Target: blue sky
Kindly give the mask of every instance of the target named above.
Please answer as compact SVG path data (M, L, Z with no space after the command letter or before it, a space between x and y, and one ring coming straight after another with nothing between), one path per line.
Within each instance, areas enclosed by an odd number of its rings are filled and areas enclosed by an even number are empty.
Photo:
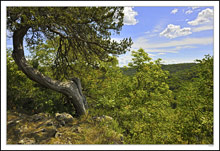
M214 12L213 7L125 7L124 13L125 15L124 20L124 24L120 35L113 35L112 38L116 40L122 39L126 37L131 37L134 43L131 50L135 51L142 47L150 56L154 61L158 58L162 58L162 63L167 64L179 63L194 62L195 59L201 59L208 54L213 55L214 51L213 50L213 23ZM127 52L127 53L119 56L119 66L123 66L128 64L132 59L131 52Z
M197 21L202 24L196 25L191 25L186 22L195 20L198 18L198 14L207 8L214 9L211 7L189 8L187 7L163 7L163 9L160 7L134 7L127 11L125 23L127 24L124 26L120 36L114 36L112 37L119 40L124 37L131 37L136 45L136 47L133 46L132 50L136 50L141 46L146 46L145 51L149 53L153 59L162 58L167 63L177 63L183 61L194 61L192 60L202 58L206 54L213 54L213 37L212 20L211 16L201 15ZM191 5L215 6L215 31L217 31L215 34L215 55L214 62L215 60L214 71L214 93L215 97L214 101L215 103L214 110L215 112L214 117L216 121L214 127L217 135L219 130L219 123L218 121L219 117L219 77L219 42L218 44L219 37L218 33L219 29L219 2L215 1L160 1L162 2L154 1L128 1L130 2L123 1L123 3L119 1L90 1L86 2L82 1L77 2L75 1L71 3L66 1L57 1L54 3L43 1L4 1L0 3L2 8L1 15L2 18L1 23L1 31L3 31L1 35L2 44L1 65L1 82L2 91L1 95L3 101L1 101L2 109L2 121L6 121L6 113L5 109L7 96L5 91L7 86L6 81L6 59L5 44L5 35L6 23L4 19L6 16L6 6L49 6L79 6L94 6L98 5L109 6L133 6L137 5L140 6L147 5L156 6L178 5L193 6ZM170 39L160 35L160 33L166 29L169 24L178 25L182 28L187 27L194 30L191 34ZM172 149L187 149L211 149L209 145L192 145L188 146L176 145L168 145L163 148ZM162 51L158 52L152 52L153 49L148 46L152 47L156 45L165 50L171 50L166 47L164 47L167 42L174 49L172 50L179 49L174 53ZM131 61L131 55L128 53L119 57L120 66L126 65L126 62ZM125 146L121 145L116 147L123 149L132 148L137 149L146 149L146 145L135 145ZM4 129L6 129L6 124L3 124L1 140L6 143L6 135ZM148 148L155 149L162 148L158 145L149 145ZM215 150L219 149L218 143L214 143L211 147ZM6 145L3 144L3 148L9 148L13 150L15 146ZM12 47L12 42L7 40L7 47ZM214 140L218 140L220 136L214 135ZM24 146L16 146L16 149L20 147L21 151ZM96 149L96 145L88 147ZM88 149L87 145L83 146L80 146L80 148L84 147ZM181 42L185 48L179 46ZM175 8L177 8L178 12L173 11ZM29 149L34 149L30 144ZM188 39L190 38L199 38L197 39ZM104 149L105 145L100 147ZM193 46L197 48L189 48ZM41 149L45 149L44 145ZM50 145L47 149L51 149ZM73 146L69 146L70 150ZM155 50L160 48L154 48ZM166 53L164 54L158 54L160 53ZM63 148L63 145L59 148ZM24 147L28 148L28 146Z
M213 55L213 19L214 13L213 7L125 7L124 12L124 25L120 34L121 35L112 35L113 40L119 40L124 38L131 37L134 43L131 49L135 51L142 47L146 51L153 60L160 58L162 59L162 63L167 64L194 62L195 59L202 59L207 54ZM127 52L127 53L119 56L119 66L125 66L132 60L131 52ZM7 47L12 47L12 41L7 38ZM26 50L25 52L26 56L28 53Z

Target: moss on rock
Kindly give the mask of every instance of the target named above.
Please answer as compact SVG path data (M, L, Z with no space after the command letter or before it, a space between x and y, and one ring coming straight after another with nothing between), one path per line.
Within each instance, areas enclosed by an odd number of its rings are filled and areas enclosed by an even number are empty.
M122 144L122 135L114 130L111 125L111 121L115 121L110 117L106 118L102 118L102 120L96 120L90 116L86 115L81 117L78 119L73 117L69 114L65 113L56 113L55 115L51 115L46 113L41 113L33 115L27 115L14 112L8 112L7 117L8 122L7 123L7 144Z

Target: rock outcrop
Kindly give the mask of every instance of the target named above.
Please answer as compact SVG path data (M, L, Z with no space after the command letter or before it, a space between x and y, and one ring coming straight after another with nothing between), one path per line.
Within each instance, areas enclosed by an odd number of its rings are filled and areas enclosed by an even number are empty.
M62 125L63 126L67 124L71 124L74 120L74 118L72 117L73 116L67 113L56 113L55 116L56 120L60 122Z
M7 119L7 144L94 144L92 143L99 144L122 144L122 135L117 133L113 130L108 128L108 126L104 126L96 122L106 121L113 121L113 118L108 116L104 116L93 118L87 119L87 116L83 119L78 119L67 113L57 113L53 116L47 113L41 113L33 115L29 115L12 112L8 112Z

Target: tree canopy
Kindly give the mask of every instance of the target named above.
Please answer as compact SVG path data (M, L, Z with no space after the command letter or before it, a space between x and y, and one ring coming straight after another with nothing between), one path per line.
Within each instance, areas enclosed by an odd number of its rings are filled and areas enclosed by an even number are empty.
M127 67L120 68L116 56L129 50L132 43L131 39L127 39L117 42L110 38L113 33L119 34L123 24L123 8L118 7L8 7L7 29L13 33L13 50L7 50L7 109L10 113L16 111L28 114L49 113L53 115L58 112L66 112L72 115L81 115L74 121L76 125L68 125L68 130L64 127L58 127L64 132L61 137L51 136L51 140L44 138L45 143L76 143L80 144L109 143L142 144L213 144L213 56L207 55L193 65L170 65L165 69L161 64L161 59L152 60L143 48L132 52L132 59ZM7 138L9 143L17 143L29 136L32 137L28 131L27 135L21 135L26 129L25 125L31 128L35 133L34 139L39 139L38 130L27 123L23 126L18 118L7 124L9 131ZM24 40L30 53L31 59L26 59L23 46ZM110 121L102 120L107 116ZM11 131L13 126L16 131ZM51 127L56 126L52 123ZM13 140L16 136L18 139ZM10 121L10 116L7 116Z
M23 39L25 39L27 43L27 47L36 49L35 48L43 43L47 40L55 42L54 49L56 54L53 63L54 70L57 75L63 74L64 78L68 79L67 70L72 69L71 67L75 62L80 60L82 63L90 66L99 67L99 60L108 62L112 60L111 55L115 54L116 55L124 53L128 50L132 43L131 39L126 38L118 42L111 40L111 34L114 33L119 34L123 24L123 7L9 7L7 10L7 29L13 33L13 57L16 63L25 74L32 80L46 87L62 93L69 97L74 102L74 106L78 111L79 114L85 114L86 106L86 100L82 93L81 83L79 77L74 77L71 81L64 83L60 83L60 76L56 81L48 77L47 77L40 72L29 65L26 60L24 54Z
M95 65L94 56L103 61L109 61L109 54L114 54L118 55L126 52L131 45L132 44L131 39L126 38L118 42L111 40L112 33L119 34L122 28L123 24L123 7L9 7L7 10L7 29L12 32L16 31L18 29L23 28L27 28L27 32L25 38L28 47L36 47L38 44L43 42L47 39L56 41L56 59L54 63L58 66L65 66L69 63L76 61L78 57L83 55L84 60L91 65Z

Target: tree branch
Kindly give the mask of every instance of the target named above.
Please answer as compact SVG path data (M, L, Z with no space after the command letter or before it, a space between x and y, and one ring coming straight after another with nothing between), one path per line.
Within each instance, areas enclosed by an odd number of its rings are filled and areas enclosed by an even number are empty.
M29 28L28 26L25 26L14 31L13 38L13 48L14 46L13 54L12 54L14 59L16 63L23 72L32 80L46 87L61 93L69 97L72 101L76 110L79 115L82 115L86 113L85 100L82 96L82 94L81 90L77 89L80 88L75 83L69 82L62 82L55 80L52 79L44 75L40 72L29 65L26 60L24 54L23 43L23 39Z

